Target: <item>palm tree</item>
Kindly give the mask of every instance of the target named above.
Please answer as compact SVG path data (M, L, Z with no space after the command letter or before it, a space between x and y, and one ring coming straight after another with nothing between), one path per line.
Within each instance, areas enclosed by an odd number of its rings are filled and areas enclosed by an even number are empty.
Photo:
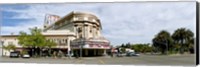
M169 32L164 30L161 31L153 38L152 43L153 41L153 46L158 49L155 50L160 50L162 54L166 54L166 51L170 50L169 49L168 50L169 46L173 45L170 43L172 43L172 39Z
M193 33L193 32L188 29L182 28L177 29L173 34L172 37L174 39L175 43L179 44L180 46L180 52L182 55L185 49L188 50L187 47L189 47L190 40L193 39L194 34Z

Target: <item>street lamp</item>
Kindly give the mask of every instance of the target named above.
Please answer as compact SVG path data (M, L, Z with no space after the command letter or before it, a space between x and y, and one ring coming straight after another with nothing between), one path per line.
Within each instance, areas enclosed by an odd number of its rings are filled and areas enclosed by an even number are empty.
M84 30L83 34L83 38L81 38L81 44L80 48L81 46L80 53L80 57L82 57L83 45L85 45L85 37L86 39L85 33L86 31L85 26L85 22L83 22L83 26Z
M70 59L71 57L71 51L70 42L68 41L71 41L67 38L68 51L68 55Z
M82 51L83 47L81 46L85 43L83 43L83 39L81 39L80 50L80 59L82 56Z

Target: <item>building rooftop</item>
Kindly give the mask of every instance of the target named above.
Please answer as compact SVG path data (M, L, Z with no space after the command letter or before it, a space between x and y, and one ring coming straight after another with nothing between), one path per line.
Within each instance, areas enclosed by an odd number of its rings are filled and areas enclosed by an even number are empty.
M87 16L94 17L97 21L98 22L100 23L100 27L101 25L100 20L98 18L98 17L93 14L93 13L85 11L73 11L63 17L60 18L52 24L43 30L47 30L53 26L60 23L65 21L65 19L69 19L68 20L71 18L75 16L82 15L83 16Z

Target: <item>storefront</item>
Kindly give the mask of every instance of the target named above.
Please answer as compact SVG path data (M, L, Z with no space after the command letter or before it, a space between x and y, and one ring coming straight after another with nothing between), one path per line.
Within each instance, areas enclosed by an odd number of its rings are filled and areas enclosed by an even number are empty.
M85 40L76 40L72 42L71 46L72 50L74 53L78 53L80 55L81 54L80 51L82 51L82 56L101 56L105 55L107 51L106 50L110 49L110 47L109 42L105 42L102 40L103 41L99 41Z

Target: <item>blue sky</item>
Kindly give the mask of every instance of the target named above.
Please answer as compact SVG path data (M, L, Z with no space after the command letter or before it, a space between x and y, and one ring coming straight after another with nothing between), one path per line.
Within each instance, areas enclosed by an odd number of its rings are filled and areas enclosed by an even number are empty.
M162 30L166 30L172 34L177 28L185 27L185 28L189 29L194 32L196 31L196 3L194 2L134 2L130 3L83 3L85 4L77 3L73 3L51 4L5 4L0 6L2 14L1 19L2 19L1 34L6 35L8 35L13 32L14 34L18 34L19 31L23 31L28 32L28 28L34 27L36 26L42 28L45 14L53 14L58 15L62 17L66 15L72 11L87 11L92 13L96 15L100 18L102 25L103 29L101 34L109 40L110 40L112 45L120 45L123 43L151 43L152 38L160 31Z

